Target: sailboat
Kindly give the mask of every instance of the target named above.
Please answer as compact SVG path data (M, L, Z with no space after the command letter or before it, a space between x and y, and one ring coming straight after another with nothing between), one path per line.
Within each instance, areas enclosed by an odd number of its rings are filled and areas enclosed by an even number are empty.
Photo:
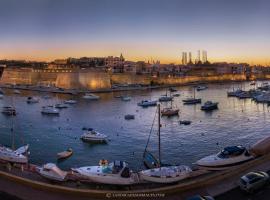
M197 104L201 103L201 98L196 98L195 95L195 88L193 88L193 98L189 98L182 100L184 104L188 105L193 104Z
M12 126L11 130L12 134L12 148L9 148L4 146L0 146L0 160L8 162L13 163L25 164L28 163L28 159L27 155L29 147L29 145L26 145L21 147L16 150L13 149L15 149L14 146L15 139L13 129L13 117L12 119ZM12 117L16 116L13 113Z
M166 108L162 109L161 114L161 116L165 116L169 117L179 115L179 109L176 108L175 110L172 106L172 100L171 102L171 106Z
M166 102L174 100L172 99L174 98L170 95L171 96L168 96L167 91L166 89L166 95L159 98L160 103L161 102Z
M146 181L158 183L170 183L177 182L184 179L189 177L191 172L192 171L190 167L184 165L168 166L162 166L161 157L161 145L160 130L161 126L160 121L160 105L158 105L158 135L159 159L154 159L159 162L155 165L158 167L150 169L140 171L139 174L140 178ZM155 157L151 154L146 154L152 156L153 159ZM145 152L144 155L146 155ZM151 157L146 158L147 159ZM149 138L148 141L149 143Z

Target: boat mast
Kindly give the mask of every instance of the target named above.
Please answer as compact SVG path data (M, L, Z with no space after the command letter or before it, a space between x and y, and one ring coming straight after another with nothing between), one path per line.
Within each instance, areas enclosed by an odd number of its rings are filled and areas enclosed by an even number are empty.
M160 104L158 104L158 141L159 145L158 143L159 149L159 167L161 167L161 146L160 131L161 126L160 121Z

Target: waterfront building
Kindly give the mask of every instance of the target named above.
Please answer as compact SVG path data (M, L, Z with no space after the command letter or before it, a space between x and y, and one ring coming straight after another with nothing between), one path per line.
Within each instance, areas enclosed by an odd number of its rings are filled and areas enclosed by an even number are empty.
M124 71L124 62L125 60L122 54L121 53L120 57L117 57L109 56L106 58L105 59L105 66L109 68L110 69L112 73L123 73Z

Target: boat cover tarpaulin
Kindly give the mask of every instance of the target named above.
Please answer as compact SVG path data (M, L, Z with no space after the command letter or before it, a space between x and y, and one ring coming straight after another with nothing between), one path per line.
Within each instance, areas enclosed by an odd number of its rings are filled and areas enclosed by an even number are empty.
M268 153L270 153L270 136L267 137L262 139L257 142L251 147L250 152L258 156L264 155Z

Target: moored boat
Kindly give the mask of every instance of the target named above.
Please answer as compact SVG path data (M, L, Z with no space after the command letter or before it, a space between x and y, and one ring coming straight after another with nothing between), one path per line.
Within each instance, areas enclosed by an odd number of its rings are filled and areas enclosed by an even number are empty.
M6 115L8 115L15 116L17 113L15 107L11 106L4 106L2 109L2 113Z
M138 106L147 107L152 106L156 106L157 105L157 101L145 100L143 100L137 104Z
M66 181L67 173L59 168L53 163L47 163L41 167L37 168L37 172L43 177L50 180L54 181L58 181L61 182Z
M84 133L81 137L82 140L88 142L106 142L107 136L107 135L100 133L95 130L91 128L89 129L88 130L88 131Z
M27 97L27 103L31 104L32 103L38 103L39 101L39 99L35 97Z
M89 100L99 100L100 98L100 97L94 94L90 93L86 93L82 98Z
M127 96L122 96L121 99L123 101L130 101L131 99L131 97Z
M222 170L226 169L230 167L236 166L248 161L252 160L254 158L245 147L241 146L229 146L227 147L226 147L221 151L219 153L208 156L201 159L196 162L197 166L204 169L213 170Z
M24 155L28 149L29 148L25 146L24 149L27 150L23 152L19 151L20 150L15 150L15 151L7 147L3 146L1 146L0 149L0 160L1 160L13 163L25 164L28 163L28 159L27 155Z
M105 184L118 185L131 185L139 182L138 176L130 170L127 163L122 161L114 161L109 164L104 164L97 166L89 166L77 168L72 168L72 171L80 176L85 179L87 179L92 182Z
M69 148L65 151L57 153L57 159L64 159L69 157L72 156L73 152L72 148Z
M203 85L199 85L201 86L197 86L196 89L198 91L206 90L208 87Z
M43 106L42 109L41 113L43 114L52 115L59 115L60 112L59 109L58 109L53 106Z
M201 105L201 110L208 111L209 111L213 110L218 109L218 103L217 102L207 101L207 103L206 101L202 107Z
M63 103L59 103L55 105L55 108L59 109L68 108L68 105Z
M76 104L78 102L76 100L70 99L63 102L66 104Z
M179 109L168 108L164 108L161 112L161 116L165 116L169 117L179 115Z

